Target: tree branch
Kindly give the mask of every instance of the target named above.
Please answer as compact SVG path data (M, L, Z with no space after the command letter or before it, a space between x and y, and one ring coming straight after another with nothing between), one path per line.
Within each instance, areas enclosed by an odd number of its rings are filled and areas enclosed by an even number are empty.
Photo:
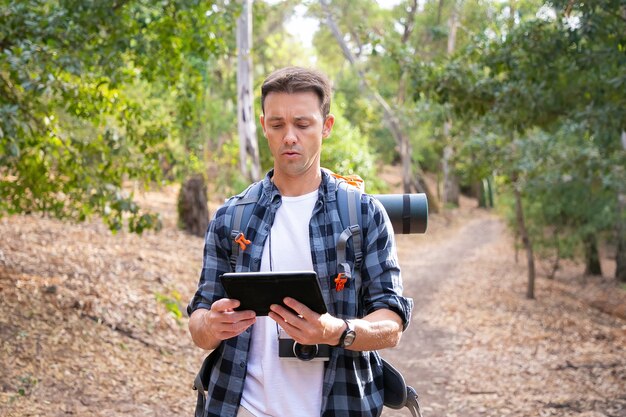
M413 0L411 5L408 11L407 22L406 22L401 40L402 44L406 44L412 33L414 28L416 12L418 7L417 0Z
M129 2L129 0L119 0L114 3L113 2L112 8L113 10L117 10L121 8Z
M329 28L337 41L345 57L357 72L361 82L362 88L368 90L378 104L382 107L385 114L385 118L398 145L402 144L401 143L402 134L400 124L389 105L380 94L371 87L367 82L364 71L358 68L357 65L356 59L350 50L333 18L327 3L326 0L319 0L326 15Z

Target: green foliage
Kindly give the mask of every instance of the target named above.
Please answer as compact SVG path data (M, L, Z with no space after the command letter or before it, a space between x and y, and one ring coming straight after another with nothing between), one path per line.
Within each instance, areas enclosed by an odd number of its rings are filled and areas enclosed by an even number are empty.
M17 391L17 396L26 396L31 394L36 387L39 382L38 379L30 374L23 374L19 379L19 387Z
M348 46L358 61L357 67L367 75L366 80L371 89L382 95L399 113L403 111L402 104L396 105L397 98L400 89L399 84L402 60L397 60L395 56L390 56L387 52L393 42L397 43L400 35L394 30L394 17L391 11L382 9L373 1L351 2L343 0L329 2L336 21L347 42ZM370 95L369 90L363 88L363 79L358 73L346 60L336 40L324 22L326 18L318 5L312 5L309 10L309 14L320 18L321 26L314 38L314 45L318 53L318 66L328 72L334 81L335 99L341 99L350 104L342 110L348 122L359 130L361 134L369 139L371 150L382 162L389 163L399 160L396 142L385 120L383 111Z
M302 7L301 1L293 0L286 0L272 4L261 1L253 1L253 12L254 16L253 31L253 59L256 71L254 79L259 83L270 72L279 68L290 65L311 66L313 51L300 44L298 40L284 30L284 25L296 12L296 7Z
M155 298L157 302L163 305L166 309L176 320L178 323L183 316L181 307L182 305L182 296L178 291L174 290L167 295L159 293L155 293Z
M444 105L457 121L455 128L458 167L467 177L475 180L497 173L504 184L518 189L522 194L532 240L542 249L559 251L562 257L572 255L587 236L612 232L621 220L617 214L617 197L626 180L624 169L626 160L618 137L626 128L623 109L626 104L625 74L623 70L626 64L626 33L623 29L625 9L622 2L607 0L594 3L553 2L554 9L544 5L544 14L509 29L502 38L483 35L452 59L440 65L415 63L412 75L416 100L428 99ZM568 15L559 14L568 9ZM548 16L551 10L556 17Z
M82 221L95 214L102 216L113 232L126 226L135 233L160 226L158 215L143 212L133 201L132 194L125 192L125 182L132 181L144 186L164 180L163 171L184 161L180 148L194 151L194 144L183 140L197 123L188 110L202 95L202 76L208 56L220 53L228 47L219 31L231 30L235 12L221 13L222 8L208 1L181 0L164 3L141 1L118 2L37 0L29 2L5 1L0 17L0 125L0 214L43 212L56 217Z
M332 107L331 111L335 117L335 123L330 137L326 138L323 143L322 148L321 165L341 175L347 175L356 174L360 176L364 179L367 193L374 193L381 192L384 187L383 183L376 175L376 167L375 160L370 150L367 138L361 134L358 128L351 126L343 116L342 111L346 104L336 100Z
M320 56L320 65L334 75L336 92L342 94L350 104L345 111L345 117L370 140L371 148L380 160L386 163L397 163L400 159L398 145L390 130L382 110L362 87L362 79L357 70L361 70L370 89L381 95L393 110L395 116L399 121L402 134L409 138L413 151L412 159L423 169L438 171L444 147L449 139L444 137L443 125L450 118L446 107L422 98L412 100L413 93L412 78L416 76L412 68L420 66L424 62L440 60L448 54L448 22L455 7L460 20L460 28L457 32L456 41L457 48L467 46L473 39L473 32L480 33L492 28L493 22L503 18L505 6L498 2L426 2L418 4L404 0L390 10L381 8L376 2L350 2L343 0L329 1L333 16L343 35L348 47L356 58L356 69L347 64L336 41L326 26L322 25L315 37L314 42ZM310 6L310 14L325 19L318 6Z
M224 198L234 195L242 191L249 185L249 181L241 175L239 168L239 142L234 138L232 138L222 145L222 147L216 157L216 161L217 171L214 177L215 182L218 189Z

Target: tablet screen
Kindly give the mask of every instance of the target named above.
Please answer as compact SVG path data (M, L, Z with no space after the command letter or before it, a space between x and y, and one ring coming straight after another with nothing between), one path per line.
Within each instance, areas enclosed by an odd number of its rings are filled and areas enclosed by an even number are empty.
M316 272L312 271L273 271L271 272L254 272L226 273L220 276L221 281L228 298L240 300L241 306L236 310L254 310L257 316L268 316L270 304L279 304L285 306L282 300L286 297L290 297L304 304L312 310L323 315L327 310L321 291Z

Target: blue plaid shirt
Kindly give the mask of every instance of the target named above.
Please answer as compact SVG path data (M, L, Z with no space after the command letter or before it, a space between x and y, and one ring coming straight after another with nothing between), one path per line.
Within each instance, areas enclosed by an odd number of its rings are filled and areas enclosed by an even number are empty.
M322 182L319 189L319 196L313 211L309 226L312 259L330 315L341 318L362 317L378 309L389 309L401 316L405 329L409 322L413 303L411 299L402 296L402 286L392 227L385 211L378 201L364 194L361 203L363 218L363 255L360 292L357 299L357 286L349 282L341 292L334 289L334 279L337 274L336 240L343 230L336 198L337 180L322 169ZM321 417L380 416L383 405L382 361L376 351L357 352L335 347L325 366ZM223 417L236 417L243 390L251 333L249 328L239 336L223 341L218 348L220 354L211 373L207 399L208 416ZM209 309L214 302L226 296L219 279L220 275L231 270L229 258L232 244L230 233L235 199L231 198L215 213L205 237L204 260L198 288L187 309L189 314L199 308ZM244 235L252 242L240 256L236 271L259 271L263 248L281 199L279 192L270 179L274 172L270 171L263 181L262 191ZM347 258L351 268L354 257L351 245L348 245Z

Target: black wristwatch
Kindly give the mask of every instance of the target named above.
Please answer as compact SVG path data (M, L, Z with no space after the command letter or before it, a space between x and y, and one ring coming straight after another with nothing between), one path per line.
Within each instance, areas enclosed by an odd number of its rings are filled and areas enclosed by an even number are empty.
M339 340L338 347L346 348L352 345L356 337L356 333L350 321L343 319L347 326L342 334Z

